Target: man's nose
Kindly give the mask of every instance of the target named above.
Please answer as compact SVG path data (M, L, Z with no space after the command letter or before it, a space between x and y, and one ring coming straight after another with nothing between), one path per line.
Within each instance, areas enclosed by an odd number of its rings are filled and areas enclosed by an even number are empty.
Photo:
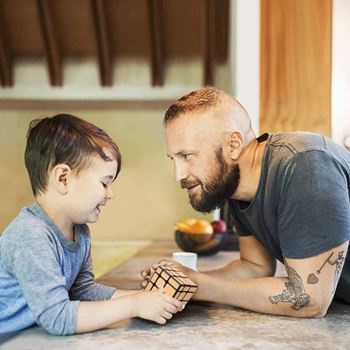
M177 183L181 183L180 182L188 177L188 172L186 166L180 164L176 164L175 162L174 169L174 174L175 180Z

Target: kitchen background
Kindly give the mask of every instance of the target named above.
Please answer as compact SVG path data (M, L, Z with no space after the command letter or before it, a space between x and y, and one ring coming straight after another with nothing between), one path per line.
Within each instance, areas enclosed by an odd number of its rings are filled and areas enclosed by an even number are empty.
M121 0L64 0L0 0L0 189L2 205L0 212L0 233L23 206L30 204L33 200L23 161L26 130L31 119L63 112L69 112L93 122L104 129L117 141L123 156L122 172L113 187L115 198L104 208L98 223L91 226L93 240L112 243L116 241L140 241L172 238L174 225L177 220L188 217L203 218L188 205L187 194L173 181L171 161L167 159L164 142L162 120L164 112L171 102L184 94L205 84L214 85L231 93L246 107L253 120L256 131L271 131L308 130L321 132L341 143L350 132L350 44L350 2L346 0L142 0L135 1ZM205 217L210 220L219 213Z

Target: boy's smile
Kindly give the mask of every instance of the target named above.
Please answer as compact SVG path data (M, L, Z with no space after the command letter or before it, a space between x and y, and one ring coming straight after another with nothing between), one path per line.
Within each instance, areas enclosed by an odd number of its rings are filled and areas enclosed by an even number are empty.
M118 166L117 161L106 161L96 155L92 160L89 166L77 174L73 174L68 192L70 200L72 217L71 219L73 224L90 223L96 222L103 206L107 204L108 200L113 199L113 193L111 187L111 185L115 178Z

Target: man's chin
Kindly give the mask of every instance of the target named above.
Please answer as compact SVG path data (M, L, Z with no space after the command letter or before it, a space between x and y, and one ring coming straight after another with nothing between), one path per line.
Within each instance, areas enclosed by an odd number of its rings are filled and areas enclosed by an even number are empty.
M195 196L189 196L189 201L194 210L195 210L202 213L210 213L217 209L220 209L224 204L227 200L226 197L223 201L222 197L220 200L219 198L213 199L211 201L207 199L205 202L202 198L200 199L195 198Z
M201 204L203 203L194 202L190 200L190 203L194 210L198 211L196 212L206 213L210 213L217 208L215 207L210 206L206 205Z

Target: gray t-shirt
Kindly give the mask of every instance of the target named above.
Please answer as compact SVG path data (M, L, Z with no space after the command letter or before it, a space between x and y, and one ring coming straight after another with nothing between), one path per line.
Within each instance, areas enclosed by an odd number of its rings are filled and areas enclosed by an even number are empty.
M257 139L261 142L267 140L266 148L263 156L260 180L256 196L251 203L231 200L229 202L237 233L241 236L254 235L270 253L274 257L283 263L283 258L301 259L314 256L331 249L345 242L350 239L350 153L329 139L318 134L302 132L286 133L264 134ZM349 249L341 277L335 294L350 303L350 256Z
M66 239L59 229L38 204L34 204L27 208L23 208L19 214L6 229L0 237L0 334L17 331L28 327L36 323L52 334L62 335L75 333L76 329L79 301L106 300L111 298L116 289L94 283L90 256L90 239L88 225L75 225L74 230L74 241Z

